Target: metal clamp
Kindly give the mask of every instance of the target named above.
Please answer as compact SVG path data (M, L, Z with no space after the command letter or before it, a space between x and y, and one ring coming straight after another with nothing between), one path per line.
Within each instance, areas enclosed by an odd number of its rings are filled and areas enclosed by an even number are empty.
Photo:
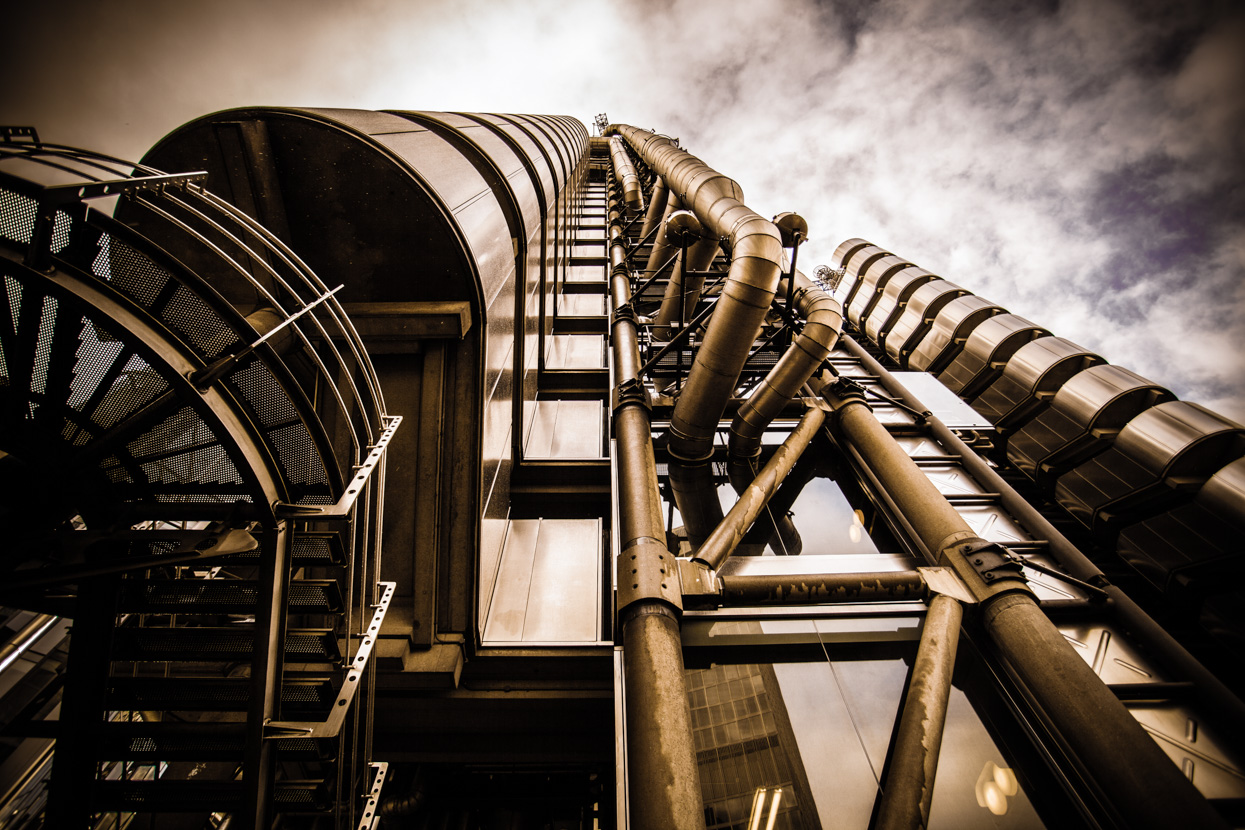
M639 405L651 411L651 404L646 387L638 378L631 378L621 382L612 390L611 411L616 414L623 407L633 405Z
M828 384L823 391L831 394L840 399L857 398L867 406L865 399L867 394L867 389L854 379L839 374L835 379Z
M663 601L679 613L683 612L682 589L677 559L664 545L651 539L641 539L619 554L617 565L617 607L620 613L635 602L655 599Z
M989 586L1002 580L1013 579L1028 583L1023 573L1024 561L1001 544L990 542L979 541L962 545L961 552L970 565Z
M621 305L613 310L611 321L611 328L621 322L629 322L633 325L638 325L638 318L634 308L630 302Z
M686 558L681 557L676 560L677 570L684 607L715 608L721 605L721 586L715 571L703 563Z

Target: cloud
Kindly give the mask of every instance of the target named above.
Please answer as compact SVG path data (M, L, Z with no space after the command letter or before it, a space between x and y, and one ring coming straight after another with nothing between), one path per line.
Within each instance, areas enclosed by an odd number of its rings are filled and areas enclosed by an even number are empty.
M211 110L255 104L557 112L590 121L597 112L683 138L684 146L741 183L752 207L764 214L796 209L808 219L812 234L800 262L827 262L840 240L860 235L1208 406L1245 422L1245 376L1236 345L1245 341L1245 95L1245 25L1227 3L1105 0L1036 3L947 0L648 2L526 2L299 2L176 4L133 0L108 4L69 1L52 14L27 4L13 12L18 44L9 62L0 122L37 124L47 138L135 157L176 125Z

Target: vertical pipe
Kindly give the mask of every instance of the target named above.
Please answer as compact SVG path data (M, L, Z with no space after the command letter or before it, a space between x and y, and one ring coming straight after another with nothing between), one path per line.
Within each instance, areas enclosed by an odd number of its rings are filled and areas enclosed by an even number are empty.
M927 826L949 697L962 616L962 607L958 600L936 593L930 601L910 682L888 767L876 830L900 830Z
M657 174L651 193L648 208L639 235L639 239L647 239L652 234L658 223L662 221L667 211L669 191L663 178Z
M638 375L641 365L634 312L630 312L630 278L618 214L613 210L610 228L611 344L616 387L613 414L619 468L618 485L619 534L618 605L624 657L629 816L635 828L671 828L675 830L699 830L704 827L703 807L691 725L677 615L682 610L678 582L671 571L675 558L666 550L647 395Z
M682 325L688 318L694 315L696 306L699 302L705 280L704 271L713 261L720 249L717 239L701 239L689 246L683 247L671 272L661 306L654 320L653 334L656 339L666 341L675 333L671 331L670 323L676 320Z
M257 828L267 827L271 820L273 791L276 771L276 742L263 738L264 725L281 717L280 701L284 656L287 600L290 570L289 565L292 542L290 523L281 522L265 534L269 555L264 558L260 570L259 596L256 603L255 634L243 769L244 806L240 816L244 826Z
M623 617L624 681L626 691L629 801L632 828L670 828L674 830L703 830L705 824L689 707L687 703L679 628L673 611L661 604L633 605Z
M633 215L643 209L643 198L640 183L634 167L628 155L622 139L615 136L610 139L610 150L616 179L623 193L623 197L628 215Z

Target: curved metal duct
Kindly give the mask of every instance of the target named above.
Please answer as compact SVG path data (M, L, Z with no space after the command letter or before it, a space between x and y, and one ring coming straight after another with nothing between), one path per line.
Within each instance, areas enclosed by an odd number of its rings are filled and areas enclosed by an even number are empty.
M727 280L672 416L669 449L675 456L692 460L711 454L713 437L726 402L734 390L740 373L775 294L781 273L782 243L776 227L742 203L743 194L736 183L675 146L669 139L626 125L611 125L606 133L621 133L651 168L658 173L707 228L709 233L729 241L732 258Z
M793 308L806 322L804 328L752 395L740 408L731 424L728 447L731 458L754 457L759 454L764 431L785 405L808 380L831 352L840 335L843 317L843 306L797 270L794 277L796 289L793 298Z
M640 233L640 238L647 240L667 214L667 206L669 199L669 191L664 180L658 175L653 185L645 218Z
M616 177L623 193L624 201L628 214L633 215L643 209L643 196L639 179L621 138L615 136L610 138L610 150Z

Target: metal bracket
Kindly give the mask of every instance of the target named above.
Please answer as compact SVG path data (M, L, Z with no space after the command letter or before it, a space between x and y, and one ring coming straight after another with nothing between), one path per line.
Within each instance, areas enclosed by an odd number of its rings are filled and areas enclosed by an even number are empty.
M992 585L1002 580L1013 579L1028 583L1023 574L1024 561L1001 544L981 541L960 546L961 553L970 565L981 577L986 584Z
M623 407L633 405L640 405L651 411L651 404L646 387L637 377L621 381L612 391L611 410L614 414Z
M680 589L680 575L676 557L662 544L645 537L619 553L617 566L618 594L617 607L620 612L637 601L659 599L667 603L678 612L682 612L682 597Z
M0 138L6 143L18 143L19 139L29 139L28 143L35 144L41 144L36 128L32 126L11 126L8 125L0 127Z
M48 186L43 188L38 200L44 206L55 206L87 199L100 198L117 195L129 195L148 190L161 190L169 186L180 187L205 181L208 176L207 172L200 171L178 174L161 174L123 179Z
M374 772L370 789L365 795L365 802L361 811L361 816L358 826L358 830L374 830L380 820L379 810L380 796L388 773L388 762L374 761L368 765Z
M923 578L930 593L949 596L967 605L975 605L978 601L952 568L943 567L918 567L917 570Z
M325 506L279 503L274 506L277 518L312 520L349 519L355 502L362 492L372 472L383 456L389 442L403 420L403 416L393 415L385 415L386 423L385 428L362 464L357 467L354 476L345 486L345 491L335 504Z
M883 394L873 389L861 387L865 393L908 412L913 416L916 425L923 426L933 414L930 410L926 410L920 411L898 400Z
M721 604L721 585L714 570L703 563L686 558L677 558L677 572L680 584L680 589L685 607L716 608Z
M867 389L852 378L843 375L839 375L825 387L824 391L828 392L841 399L858 398L863 402L867 395Z
M630 302L620 305L612 311L611 327L621 322L629 322L634 325L638 325L638 319L634 308Z
M379 582L384 589L367 629L362 632L362 640L359 650L346 668L346 677L338 692L331 711L325 721L271 721L264 724L264 740L292 737L324 738L336 736L339 732L356 694L369 659L379 635L380 629L395 591L396 582Z

